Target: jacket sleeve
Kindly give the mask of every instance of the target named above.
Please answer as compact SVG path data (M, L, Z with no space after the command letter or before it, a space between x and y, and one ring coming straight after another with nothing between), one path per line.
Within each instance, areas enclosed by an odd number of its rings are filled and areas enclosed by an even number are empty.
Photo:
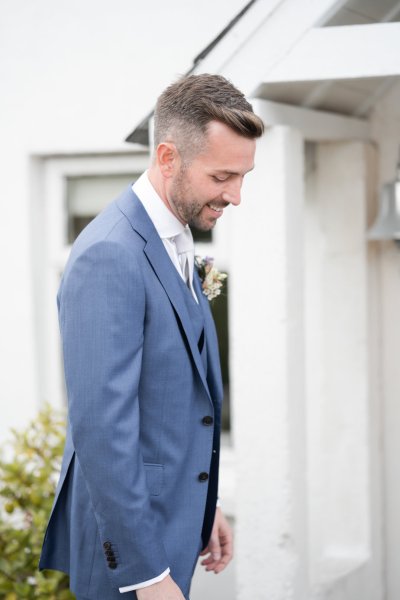
M59 314L62 339L71 431L76 454L87 485L104 550L111 549L116 562L107 570L113 585L118 588L149 580L158 576L168 568L169 564L159 533L155 516L151 510L142 455L140 448L140 400L139 393L145 317L145 292L142 277L133 253L120 244L105 240L92 245L77 257L66 272L59 292Z

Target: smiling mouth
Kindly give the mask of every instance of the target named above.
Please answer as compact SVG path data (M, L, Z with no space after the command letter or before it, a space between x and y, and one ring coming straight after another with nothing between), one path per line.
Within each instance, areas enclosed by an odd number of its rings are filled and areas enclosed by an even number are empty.
M225 206L224 207L220 207L211 203L208 203L207 205L210 209L219 214L221 214L222 213Z

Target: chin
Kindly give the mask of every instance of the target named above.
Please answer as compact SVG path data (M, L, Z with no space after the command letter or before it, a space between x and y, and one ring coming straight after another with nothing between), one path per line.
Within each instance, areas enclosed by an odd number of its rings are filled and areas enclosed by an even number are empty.
M194 227L198 230L203 231L208 231L214 228L215 224L216 224L216 220L212 222L205 222L194 219L190 223L189 221L189 225Z

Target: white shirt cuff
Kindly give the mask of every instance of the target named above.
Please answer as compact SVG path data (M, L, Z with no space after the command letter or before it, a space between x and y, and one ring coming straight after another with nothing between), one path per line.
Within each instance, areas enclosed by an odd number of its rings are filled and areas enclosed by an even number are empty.
M170 568L167 568L165 571L158 576L150 580L137 584L129 586L120 587L119 590L120 593L123 593L147 587L163 580L170 572Z

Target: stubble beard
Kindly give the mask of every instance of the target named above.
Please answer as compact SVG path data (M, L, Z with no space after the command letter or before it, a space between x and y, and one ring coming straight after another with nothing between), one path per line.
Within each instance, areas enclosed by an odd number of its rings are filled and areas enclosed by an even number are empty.
M177 176L171 189L171 202L175 209L181 220L199 230L207 231L213 228L216 223L216 218L211 221L206 221L201 214L204 204L194 198L193 197L193 192L187 182L185 175L185 170L181 169L180 173ZM189 201L188 198L193 198Z

